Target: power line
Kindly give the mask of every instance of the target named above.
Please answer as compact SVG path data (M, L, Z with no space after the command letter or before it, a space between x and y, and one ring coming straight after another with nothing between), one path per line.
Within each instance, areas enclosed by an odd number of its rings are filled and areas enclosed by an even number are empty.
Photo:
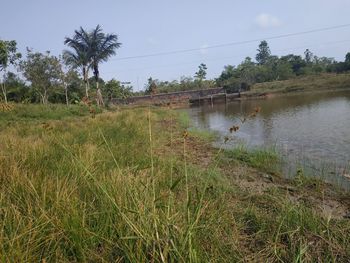
M212 49L225 47L230 46L242 45L244 44L253 43L259 41L263 40L261 39L268 40L279 39L289 37L302 35L319 32L327 31L332 30L349 27L350 25L350 24L342 24L344 25L339 25L328 27L315 29L311 30L292 33L285 34L274 36L256 39L240 41L228 43L213 45L205 47L205 49ZM154 53L142 55L130 56L113 59L110 60L116 61L134 59L152 57L168 55L198 51L202 50L204 48L192 48L188 49L184 49L164 52Z
M186 65L190 65L195 63L211 61L217 61L235 58L240 57L242 57L242 55L233 55L235 56L222 57L218 58L204 59L173 64L161 65L153 66L149 67L135 68L123 69L119 70L117 69L113 71L107 72L103 72L108 74L118 72L122 72L141 71L145 70L154 69L168 67L173 67ZM350 41L350 40L342 40L338 41L333 41L327 42L311 45L306 45L288 48L275 50L277 52L289 51L297 49L305 48L316 47L324 45L329 45L341 43L349 43Z

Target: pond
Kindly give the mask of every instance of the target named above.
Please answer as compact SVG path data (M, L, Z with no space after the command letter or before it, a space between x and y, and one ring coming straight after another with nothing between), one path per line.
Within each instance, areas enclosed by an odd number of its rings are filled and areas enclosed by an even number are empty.
M264 99L234 101L226 103L215 103L211 105L194 106L186 110L189 114L192 122L196 128L213 131L219 136L214 146L229 148L244 144L248 147L272 147L279 152L285 161L283 167L287 175L291 176L296 173L296 169L303 168L306 174L320 176L324 179L344 188L350 189L349 169L350 165L350 91L339 91L313 94L309 93L275 97ZM241 120L248 116L258 106L261 110L256 117L248 118L243 124ZM229 130L234 125L239 126L239 130L232 135ZM223 143L225 136L231 137L229 141Z

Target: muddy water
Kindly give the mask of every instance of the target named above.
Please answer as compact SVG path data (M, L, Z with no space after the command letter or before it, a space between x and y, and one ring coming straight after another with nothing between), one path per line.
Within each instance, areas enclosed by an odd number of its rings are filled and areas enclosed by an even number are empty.
M243 143L249 147L273 147L281 153L288 165L283 165L289 175L293 175L296 169L303 168L307 174L320 176L327 180L346 188L350 189L350 180L345 177L350 174L350 91L345 92L333 92L310 94L301 94L255 100L235 101L227 103L214 103L213 107L209 105L195 106L187 110L194 124L198 128L213 131L219 135L215 146L230 148ZM239 125L240 129L227 143L223 144L224 137L230 135L229 128L234 125ZM255 118L249 119L242 124L240 120L249 114L256 107L261 107L261 111Z

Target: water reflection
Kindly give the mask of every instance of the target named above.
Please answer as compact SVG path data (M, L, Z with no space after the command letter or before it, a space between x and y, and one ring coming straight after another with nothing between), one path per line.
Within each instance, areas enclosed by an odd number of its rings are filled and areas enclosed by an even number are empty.
M247 115L256 107L261 107L261 111L256 118L250 119L244 123L236 134L234 140L230 141L226 147L233 147L239 143L243 142L249 146L275 146L288 157L289 161L294 163L307 160L313 166L322 164L322 166L332 164L333 167L345 167L349 165L350 159L350 92L330 92L328 93L304 94L257 100L236 101L228 103L224 103L193 107L188 110L195 126L199 128L212 130L219 134L218 144L223 143L223 137L229 134L229 128L236 124L241 124L239 118Z

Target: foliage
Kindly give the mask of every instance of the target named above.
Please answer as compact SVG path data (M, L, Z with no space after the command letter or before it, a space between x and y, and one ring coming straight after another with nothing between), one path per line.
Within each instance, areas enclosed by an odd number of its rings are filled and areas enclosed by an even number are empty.
M53 88L59 85L61 70L60 60L56 57L49 54L51 53L48 50L45 54L38 52L33 52L29 49L27 49L27 59L21 63L21 68L26 79L31 82L33 88L40 96L41 101L43 104L47 104L49 100L49 97L52 93Z
M195 78L199 80L200 81L205 80L203 79L207 79L206 78L207 71L206 73L207 68L206 64L202 63L201 63L198 68L198 70L195 74Z
M4 72L2 86L2 97L6 100L17 102L47 103L48 101L54 103L76 103L92 96L99 104L103 103L103 96L109 100L113 98L124 98L128 96L162 93L223 87L228 93L245 91L250 90L256 83L273 82L283 80L287 80L310 75L329 73L342 73L350 70L350 51L346 55L344 61L337 62L332 58L316 56L308 49L304 52L304 56L290 54L280 57L272 55L267 41L262 41L259 45L256 57L257 61L253 61L250 57L246 57L238 66L226 65L220 75L214 80L206 80L207 65L201 63L194 77L182 76L179 80L165 81L149 78L144 91L133 92L131 87L121 85L117 80L112 80L107 87L104 80L100 78L98 65L102 62L107 61L110 56L115 54L115 50L120 47L117 35L104 33L99 25L92 30L87 31L81 27L75 31L72 38L66 37L65 44L71 49L63 51L63 55L58 58L47 53L43 54L28 50L26 58L19 63L26 79L29 82L25 82L13 72ZM5 69L10 64L16 64L21 55L16 52L16 41L0 41L0 47L1 69ZM37 67L24 67L34 62ZM94 76L89 78L89 70L94 71ZM82 81L79 77L77 70L81 70ZM91 94L90 90L96 92L95 96ZM83 87L82 80L85 86L85 93Z
M12 40L13 41L5 41L0 39L0 72L4 72L4 76L6 74L7 68L10 65L15 65L17 62L21 57L21 53L17 52L17 45L16 41ZM6 104L8 100L7 93L7 88L4 79L1 85L3 98L5 102Z
M94 29L87 31L80 27L80 30L76 30L73 38L66 38L65 43L73 49L73 51L66 51L65 53L67 60L77 66L81 66L83 70L83 76L86 83L86 95L88 98L88 72L91 67L95 78L96 88L96 96L97 104L100 105L104 104L101 92L99 85L99 64L106 61L113 55L115 55L116 51L114 51L122 45L118 41L118 36L115 34L105 34L102 30L101 26L97 25Z
M81 26L80 29L75 31L73 38L66 37L64 43L69 46L73 50L63 50L63 58L66 64L71 66L74 68L81 68L82 72L83 79L85 84L85 95L87 99L89 96L89 85L88 78L91 61L91 55L89 50L89 46L85 43L88 41L88 34Z
M124 99L128 97L132 96L132 87L130 86L125 86L120 83L121 82L114 79L109 80L111 81L106 82L106 83L103 88L103 91L106 95L109 101L110 99L117 98Z
M312 63L312 62L314 58L314 56L312 52L308 49L306 49L304 53L305 57L305 62L308 64Z
M257 63L254 62L248 57L236 67L228 64L216 80L217 85L225 88L229 92L236 92L248 89L256 83L270 82L272 81L293 79L298 76L317 74L328 72L342 73L350 69L350 63L344 62L337 62L332 58L322 57L318 57L315 55L308 49L304 52L305 59L298 55L290 54L279 57L271 54L267 41L262 41L259 46L257 55L256 56Z
M27 100L31 101L32 97L31 91L24 81L18 77L15 73L11 72L7 72L5 76L4 77L4 83L7 88L7 98L9 101L18 102L23 102Z
M268 45L267 41L263 40L259 45L259 48L257 50L258 52L256 56L256 61L261 65L262 65L266 64L271 54L271 52Z
M4 71L10 65L14 65L18 59L19 60L21 57L21 53L17 52L17 42L13 40L11 41L5 41L0 39L0 71Z
M148 78L146 86L145 93L147 95L152 95L157 93L158 91L158 89L157 80L153 80L151 76L150 78Z

